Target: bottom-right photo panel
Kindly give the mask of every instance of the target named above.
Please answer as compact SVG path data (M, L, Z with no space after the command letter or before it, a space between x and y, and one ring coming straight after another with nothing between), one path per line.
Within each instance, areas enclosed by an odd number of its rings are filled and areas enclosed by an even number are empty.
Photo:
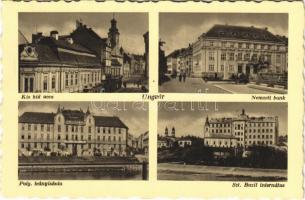
M247 102L159 102L158 109L158 166L158 180L207 181L287 181L288 125L287 113L288 111L288 103L284 102L274 103L261 102L257 103Z

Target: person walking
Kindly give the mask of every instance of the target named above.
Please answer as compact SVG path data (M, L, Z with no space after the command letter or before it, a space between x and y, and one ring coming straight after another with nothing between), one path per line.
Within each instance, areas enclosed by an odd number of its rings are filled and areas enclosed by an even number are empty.
M186 72L183 72L183 82L187 81L186 80Z
M182 78L182 72L180 70L179 75L179 82L181 82Z

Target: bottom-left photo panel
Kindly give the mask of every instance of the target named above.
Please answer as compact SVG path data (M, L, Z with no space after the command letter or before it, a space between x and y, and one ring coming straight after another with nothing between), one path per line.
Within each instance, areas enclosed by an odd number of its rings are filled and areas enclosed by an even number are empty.
M147 180L149 171L148 156L149 133L148 132L148 102L86 102L64 101L60 102L50 101L36 102L38 101L20 101L18 107L19 116L18 125L18 180L37 180L41 179L46 180Z

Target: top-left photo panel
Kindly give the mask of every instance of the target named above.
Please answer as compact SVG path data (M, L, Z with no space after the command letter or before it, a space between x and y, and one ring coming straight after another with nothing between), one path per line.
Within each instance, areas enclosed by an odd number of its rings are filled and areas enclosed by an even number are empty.
M149 68L148 64L149 52L148 13L121 13L117 12L109 13L30 13L19 13L18 36L19 53L18 57L19 77L19 93L105 93L147 93L149 88L148 84Z

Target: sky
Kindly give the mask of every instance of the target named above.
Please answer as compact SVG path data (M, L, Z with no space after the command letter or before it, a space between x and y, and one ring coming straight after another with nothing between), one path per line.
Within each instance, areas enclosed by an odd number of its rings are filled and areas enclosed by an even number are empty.
M158 134L164 135L165 126L166 128L167 126L170 132L173 126L175 126L177 136L192 135L202 137L203 135L203 126L207 116L210 118L225 117L235 117L241 113L242 109L245 109L246 114L250 117L267 116L273 117L278 115L279 121L279 135L287 135L287 113L288 108L287 103L249 103L241 102L237 103L211 102L208 103L204 102L198 103L200 102L160 102L159 105L158 128Z
M226 24L230 25L251 26L262 28L268 27L269 31L274 34L284 35L288 37L288 14L284 13L267 13L269 14L261 13L195 13L160 13L159 20L159 26L160 37L165 43L163 47L166 55L179 48L187 47L189 43L194 43L201 34L206 32L216 24Z
M113 13L19 13L19 29L27 39L29 41L31 41L32 33L39 32L43 32L43 35L49 35L51 30L57 30L59 33L59 35L65 35L71 33L76 27L76 21L81 19L83 23L90 27L99 34L102 38L107 37L108 30L110 27L110 21L113 17ZM143 34L148 31L148 13L114 13L115 17L120 34L120 42L122 47L130 53L140 54L144 54L144 41ZM19 37L19 43L21 43L25 40L21 37Z
M78 110L81 108L85 113L89 107L91 113L95 115L110 116L115 116L119 117L124 124L129 128L129 133L135 136L138 136L144 132L148 131L148 104L144 102L19 102L19 117L25 112L51 112L55 113L59 105L67 109Z

